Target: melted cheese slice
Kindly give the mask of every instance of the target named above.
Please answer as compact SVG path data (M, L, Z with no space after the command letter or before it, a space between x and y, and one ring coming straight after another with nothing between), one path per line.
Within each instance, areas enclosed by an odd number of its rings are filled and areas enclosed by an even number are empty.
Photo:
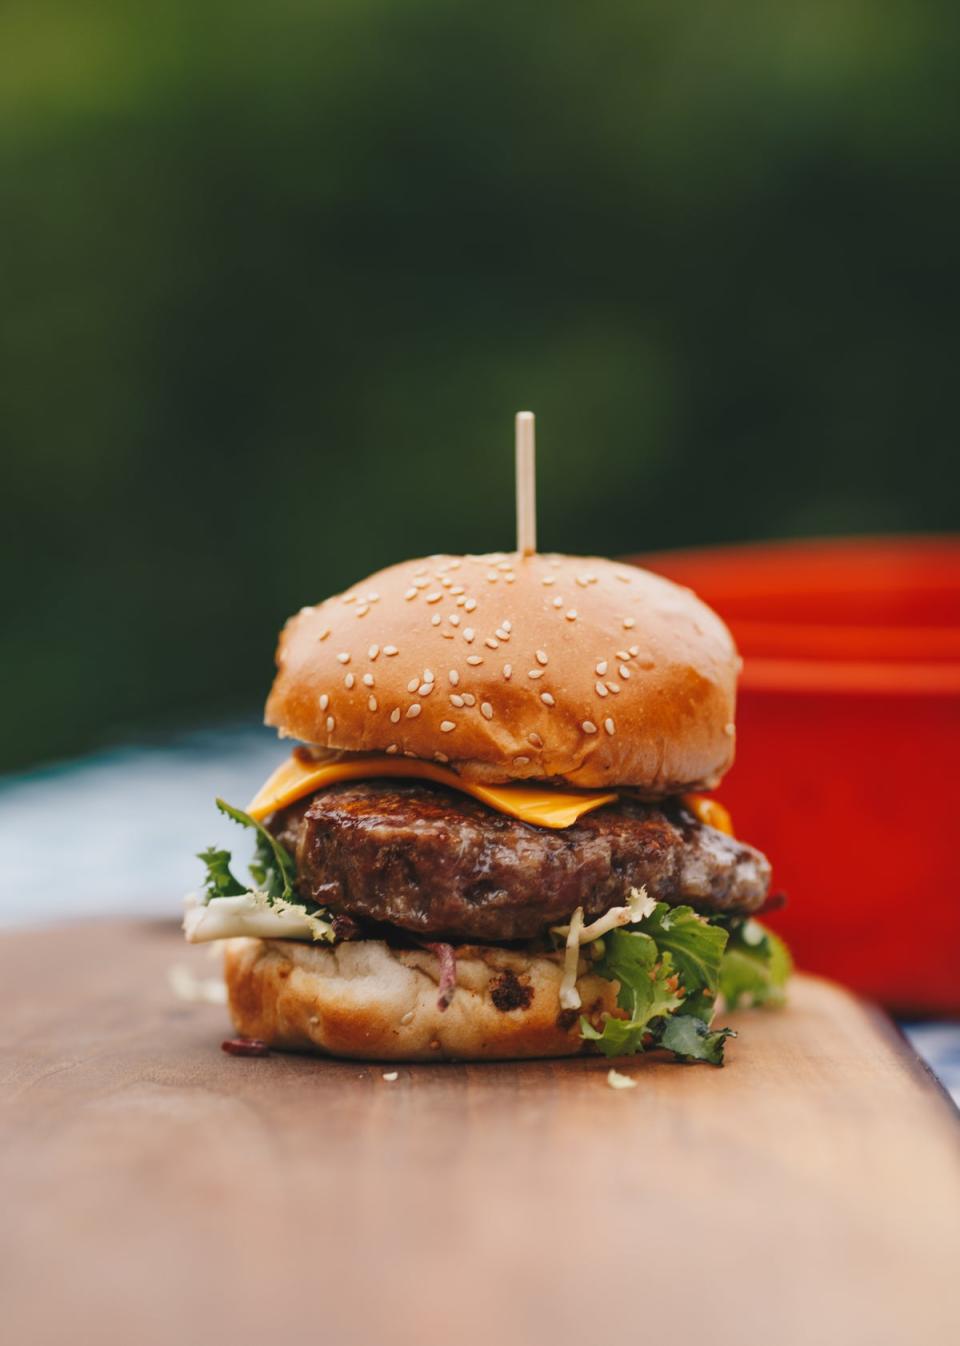
M682 795L682 801L700 822L730 836L734 835L731 813L725 807L716 800L703 795L693 794Z
M319 789L348 780L394 777L425 779L468 794L495 810L536 826L557 829L569 827L585 814L617 799L617 793L590 791L566 791L533 785L517 784L484 785L465 780L452 771L439 765L419 760L380 755L322 764L302 760L294 754L271 775L248 807L247 812L257 820Z

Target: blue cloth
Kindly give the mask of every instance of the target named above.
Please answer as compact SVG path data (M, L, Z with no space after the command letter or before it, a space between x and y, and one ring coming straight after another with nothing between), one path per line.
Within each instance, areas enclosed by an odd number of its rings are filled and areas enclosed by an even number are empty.
M214 808L217 794L242 807L287 753L271 731L244 725L175 736L156 745L130 746L0 779L0 827L4 855L0 885L0 927L35 925L58 919L109 915L157 917L178 915L183 894L201 885L202 867L194 855L212 843L247 854L250 847L237 828ZM928 1022L903 1026L908 1037L960 1106L960 1023Z

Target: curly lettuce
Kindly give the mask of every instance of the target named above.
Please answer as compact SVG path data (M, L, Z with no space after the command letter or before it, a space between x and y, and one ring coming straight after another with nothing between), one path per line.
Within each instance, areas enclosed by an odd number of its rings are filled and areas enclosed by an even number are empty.
M232 871L230 851L209 847L197 855L206 867L203 898L190 902L184 919L184 930L189 942L199 942L243 935L332 942L336 940L333 925L327 910L296 894L296 861L287 849L250 815L218 798L216 803L219 810L241 826L254 830L255 853L248 867L253 886L244 885Z
M599 1026L582 1016L581 1035L609 1057L660 1048L673 1052L681 1060L723 1065L725 1040L736 1035L730 1028L712 1028L712 1020L720 995L729 1008L748 1003L774 1005L783 1002L783 987L791 968L789 953L777 937L752 920L703 917L690 908L657 903L637 921L608 933L596 947L592 972L618 984L617 1003L620 1014L605 1014Z

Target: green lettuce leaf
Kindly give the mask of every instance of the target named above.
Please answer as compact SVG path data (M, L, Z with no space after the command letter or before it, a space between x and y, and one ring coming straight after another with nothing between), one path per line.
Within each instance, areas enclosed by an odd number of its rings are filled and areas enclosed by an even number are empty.
M281 898L300 902L294 890L296 878L296 866L293 856L258 822L246 813L217 798L216 803L218 809L239 824L255 830L256 844L254 858L249 867L250 873L258 890L266 894L268 899Z
M713 1030L701 1019L691 1015L678 1013L667 1019L659 1036L658 1045L672 1051L685 1062L704 1061L717 1066L723 1065L725 1038L737 1036L735 1032L728 1028Z
M757 1006L779 1006L785 1002L785 985L792 971L792 959L786 945L779 937L754 919L731 923L729 941L723 956L720 973L720 990L728 1008L750 1005Z
M607 979L619 981L617 1004L629 1017L625 1019L606 1016L602 1030L596 1030L586 1017L581 1017L581 1034L586 1039L594 1042L606 1056L632 1054L643 1050L645 1037L651 1033L651 1022L678 1009L683 1004L683 995L669 954L661 955L654 940L645 933L620 928L604 936L604 953L591 970Z
M231 852L223 850L218 850L211 846L196 856L207 866L204 884L207 901L214 898L242 895L246 890L233 874L230 868Z
M699 1017L709 1023L713 1013L720 982L721 965L729 933L720 926L712 924L688 906L670 908L666 903L658 903L654 911L631 929L643 932L652 938L659 950L670 954L681 981L685 996L678 1013Z

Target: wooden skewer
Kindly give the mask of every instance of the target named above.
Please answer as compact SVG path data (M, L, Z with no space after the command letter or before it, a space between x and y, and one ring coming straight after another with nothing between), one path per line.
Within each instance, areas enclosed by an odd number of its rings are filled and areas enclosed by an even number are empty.
M519 411L515 419L517 550L522 557L536 553L536 495L535 472L535 417L531 411Z

